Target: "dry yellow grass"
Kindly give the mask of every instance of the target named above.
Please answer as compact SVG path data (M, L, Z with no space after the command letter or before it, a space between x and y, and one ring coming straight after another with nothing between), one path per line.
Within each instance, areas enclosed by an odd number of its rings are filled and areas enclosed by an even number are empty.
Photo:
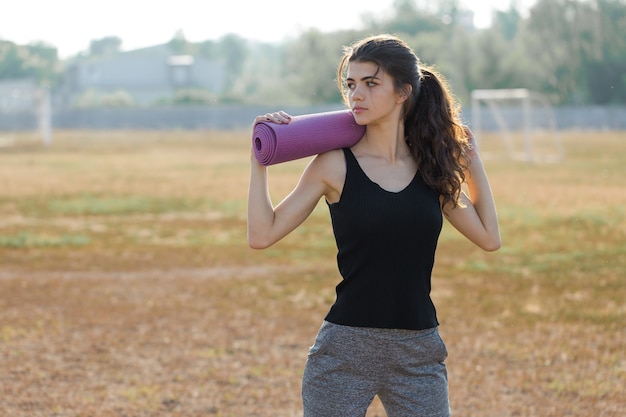
M332 302L338 278L334 262L335 249L326 208L322 203L303 227L271 249L259 252L246 248L245 219L249 153L247 132L179 132L57 132L52 146L44 149L32 134L3 134L0 163L0 416L297 416L300 412L300 378L307 352L323 316ZM622 416L626 414L626 221L626 133L567 132L562 135L567 158L559 164L529 164L496 157L485 160L500 212L504 245L499 253L482 253L445 226L434 274L434 296L449 352L450 393L454 416ZM298 161L270 168L272 192L278 199L291 189L306 161ZM502 143L488 135L481 143L486 155L497 155ZM367 416L385 416L379 401L374 402Z

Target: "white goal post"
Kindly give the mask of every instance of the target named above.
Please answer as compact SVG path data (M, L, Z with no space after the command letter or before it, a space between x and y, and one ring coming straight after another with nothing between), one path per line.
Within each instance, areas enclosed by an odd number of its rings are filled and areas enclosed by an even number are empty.
M516 89L485 89L471 91L471 108L472 128L475 132L478 140L483 137L483 131L490 130L494 131L501 137L505 155L513 159L531 162L556 162L564 159L564 153L552 107L547 98L539 93L523 88Z
M52 140L52 107L50 91L46 88L39 88L36 93L36 98L38 118L38 126L40 133L42 136L43 144L46 146L50 145Z

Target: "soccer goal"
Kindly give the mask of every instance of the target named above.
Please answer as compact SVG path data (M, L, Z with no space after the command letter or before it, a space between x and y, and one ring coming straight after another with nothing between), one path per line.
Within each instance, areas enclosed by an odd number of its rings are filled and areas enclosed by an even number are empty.
M489 146L485 146L488 155L507 158L529 162L558 162L564 158L564 151L551 104L542 94L525 89L492 89L488 90L474 90L471 94L471 110L472 128L478 140L483 140L486 130L500 137L500 141L494 141Z

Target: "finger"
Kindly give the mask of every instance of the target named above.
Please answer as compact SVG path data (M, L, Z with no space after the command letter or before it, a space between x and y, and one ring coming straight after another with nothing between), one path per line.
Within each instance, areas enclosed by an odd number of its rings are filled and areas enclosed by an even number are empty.
M287 113L283 111L277 111L279 112L267 113L261 116L257 116L254 123L267 122L282 124L280 123L289 123L292 117Z
M260 115L255 118L254 123L255 124L262 122L268 122L272 120L272 118L271 114L268 113L264 115Z
M285 122L289 120L287 114L281 111L279 112L272 113L273 119L276 123L281 123Z

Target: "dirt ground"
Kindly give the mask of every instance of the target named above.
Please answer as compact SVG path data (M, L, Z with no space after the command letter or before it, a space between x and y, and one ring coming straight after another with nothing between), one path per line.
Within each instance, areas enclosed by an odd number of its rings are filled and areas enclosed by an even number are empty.
M307 349L312 342L330 294L320 289L319 270L272 268L233 268L107 273L94 272L7 274L1 276L3 293L2 361L0 413L7 416L295 416L300 412L300 379ZM511 329L488 317L472 317L471 312L451 312L443 307L441 332L451 354L448 361L451 403L455 416L624 416L624 333L601 331L592 327L538 322L529 328ZM383 409L376 400L367 416L385 416ZM301 289L291 291L293 276L299 276ZM441 298L452 297L453 286L439 292Z
M300 383L307 352L334 297L334 287L339 281L326 211L316 212L297 234L267 251L252 251L245 243L246 142L229 139L186 138L176 141L153 137L136 147L95 137L86 145L71 136L49 151L31 145L2 150L0 161L0 415L10 417L234 416L289 417L301 415ZM492 255L471 248L449 229L443 232L433 279L433 294L441 324L440 331L447 346L451 406L454 417L621 417L626 415L626 282L626 232L623 220L625 137L603 139L603 162L588 163L589 144L578 136L568 140L569 162L557 166L531 167L488 161L499 206L505 247ZM278 193L290 187L301 166L274 169ZM368 417L386 416L377 398L368 411ZM552 207L548 214L530 207Z

